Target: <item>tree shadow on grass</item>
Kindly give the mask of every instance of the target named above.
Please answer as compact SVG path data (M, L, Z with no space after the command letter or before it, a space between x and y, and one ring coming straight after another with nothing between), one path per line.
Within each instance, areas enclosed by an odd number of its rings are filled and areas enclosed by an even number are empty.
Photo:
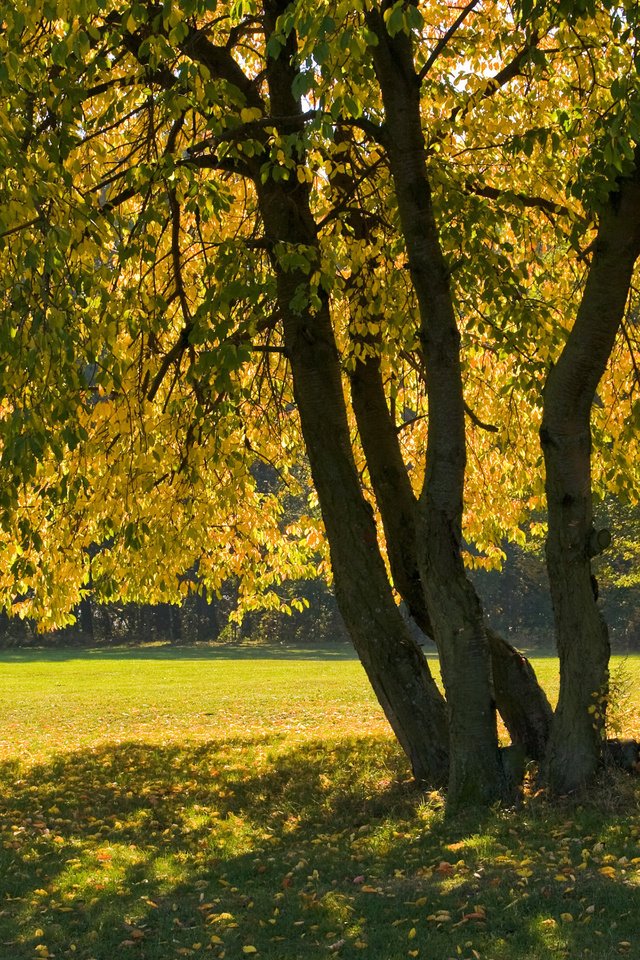
M86 648L77 647L57 648L20 648L0 649L0 663L61 662L83 660L126 660L173 661L196 660L210 661L223 660L298 660L343 661L356 660L357 656L351 644L345 643L291 646L279 643L271 644L246 643L234 644L180 646L165 644Z
M169 960L182 956L243 957L253 954L273 960L328 956L398 958L416 955L442 960L455 956L499 960L591 955L599 960L635 949L640 941L636 853L640 824L637 804L627 811L624 828L614 813L530 805L522 809L445 822L439 796L426 797L406 782L405 764L392 741L372 738L291 744L268 739L239 738L180 748L123 743L56 757L50 762L23 770L18 762L0 767L0 960L29 960L50 955L100 960L134 957Z

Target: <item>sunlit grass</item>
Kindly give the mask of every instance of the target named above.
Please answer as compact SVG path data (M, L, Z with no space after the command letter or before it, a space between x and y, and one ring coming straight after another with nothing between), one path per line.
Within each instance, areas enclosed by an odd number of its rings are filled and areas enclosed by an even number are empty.
M640 956L640 812L635 781L605 779L594 802L550 808L540 796L516 810L445 822L441 795L418 793L359 666L345 648L283 660L276 651L255 651L256 660L196 647L185 651L0 654L0 960L33 960L38 957L169 960L183 956L280 960L322 957L443 960L527 960L531 958ZM557 681L557 662L545 657L534 664L552 695ZM630 734L637 726L637 700L619 709ZM631 658L624 666L637 692L640 660Z

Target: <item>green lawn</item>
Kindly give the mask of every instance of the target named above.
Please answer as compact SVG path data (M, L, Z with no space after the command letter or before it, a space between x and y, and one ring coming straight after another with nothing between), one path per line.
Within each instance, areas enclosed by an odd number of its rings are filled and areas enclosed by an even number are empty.
M73 957L82 960L205 958L288 960L320 957L440 960L640 957L640 790L630 778L605 774L594 801L549 808L543 796L529 796L520 809L444 822L440 795L419 793L410 783L407 767L368 688L362 669L345 647L326 650L228 649L0 652L0 960ZM639 701L619 699L617 717L622 732L637 732ZM640 658L631 658L615 670L634 695L639 688ZM552 657L534 662L552 696L557 684L557 663Z

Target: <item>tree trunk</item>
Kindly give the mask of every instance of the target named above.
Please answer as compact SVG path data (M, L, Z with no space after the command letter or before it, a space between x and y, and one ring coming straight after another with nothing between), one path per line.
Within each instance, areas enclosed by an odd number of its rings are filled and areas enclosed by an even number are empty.
M527 758L540 761L544 758L551 731L553 712L546 694L538 682L532 666L524 655L491 629L487 629L491 658L494 695L498 710L515 746L521 746Z
M413 641L395 603L378 544L374 514L363 497L351 447L339 359L326 295L320 289L314 309L308 273L298 267L289 269L278 253L277 244L295 245L314 261L320 261L315 225L310 210L308 185L289 180L276 181L271 177L257 186L260 207L276 273L278 304L282 318L285 343L293 375L294 392L312 473L328 537L337 598L341 613L375 692L398 739L409 758L417 781L443 784L447 769L447 733L445 705L417 644ZM278 59L267 58L267 76L272 114L287 119L278 122L282 134L297 134L302 130L301 106L291 92L296 73L294 36L290 36ZM276 17L288 4L265 2L268 34L274 29Z
M590 460L591 456L590 412L597 385L606 367L624 312L635 262L640 252L640 177L637 170L634 177L621 181L602 214L586 284L575 322L558 361L549 373L544 392L543 420L540 433L545 462L548 515L547 561L560 665L560 692L550 740L546 768L549 785L555 793L564 794L582 788L593 776L601 760L608 682L609 641L607 628L598 608L590 560L599 547L593 527Z
M429 420L425 484L420 500L419 536L421 572L428 609L439 651L449 713L450 745L450 769L448 802L451 808L465 805L486 804L507 796L508 787L498 748L488 641L479 600L464 570L461 552L461 523L466 451L463 393L459 349L460 339L454 313L447 268L441 248L431 200L420 114L420 86L414 66L411 38L402 32L390 37L379 9L367 14L368 23L379 41L371 50L385 110L384 136L412 278L420 310L420 338L425 359Z
M352 402L372 485L381 515L394 584L422 632L433 638L433 628L427 607L418 567L417 522L417 504L402 455L396 429L387 406L379 359L372 357L364 361L357 361L351 379ZM538 683L532 667L524 656L492 630L487 630L490 649L495 702L514 745L521 745L529 759L541 760L544 755L552 721L552 710L545 693Z
M418 505L402 454L397 431L387 404L379 356L375 355L356 360L350 376L352 404L370 478L382 520L388 557L394 585L422 633L433 640L433 630L420 577L418 561L417 520ZM552 721L552 709L529 661L518 651L492 630L488 630L495 702L514 744L521 746L527 757L540 761L544 755ZM345 218L356 240L369 241L369 222L361 207L348 206L354 192L354 178L345 167L337 167L330 178L345 209ZM351 305L352 321L363 321L369 313L366 277L352 274L346 288ZM375 348L380 336L356 335L364 347ZM335 142L349 143L349 135L338 129ZM378 328L383 328L383 318L377 315L371 318ZM364 264L359 273L366 272L368 265Z
M201 593L196 593L194 604L196 620L196 633L198 641L203 641L210 642L216 639L221 631L218 614L218 609L215 600L208 600L206 596Z
M87 593L82 598L78 606L78 619L83 639L93 643L95 639L93 611L93 602L91 594Z
M171 639L173 643L179 644L183 642L184 638L182 626L182 604L172 604L170 611Z

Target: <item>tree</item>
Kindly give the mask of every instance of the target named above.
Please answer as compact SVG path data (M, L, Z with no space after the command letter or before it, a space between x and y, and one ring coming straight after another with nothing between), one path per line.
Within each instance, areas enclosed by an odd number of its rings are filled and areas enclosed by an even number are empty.
M637 147L630 174L619 178L602 211L588 275L575 322L556 365L550 371L545 387L543 420L540 433L545 459L549 529L547 557L561 666L560 698L549 748L549 774L552 785L561 793L577 789L592 777L599 762L604 728L609 656L608 630L597 606L590 560L610 544L609 531L596 531L593 524L590 469L591 463L590 411L593 400L625 313L635 263L640 252L640 151Z
M603 338L591 291L614 266L598 253L603 231L634 230L637 80L633 70L634 10L610 4L482 4L473 0L462 9L408 2L306 4L272 0L225 3L185 0L178 5L72 4L63 16L55 5L15 5L5 18L3 85L4 241L2 354L7 368L3 398L4 597L11 610L61 620L82 595L90 544L104 544L91 566L92 583L104 597L177 599L195 562L205 588L214 592L228 575L243 575L249 606L256 591L278 604L273 585L311 569L320 542L313 509L284 531L277 492L261 492L251 465L260 458L276 465L286 485L304 446L318 499L340 608L369 678L418 780L441 784L448 776L450 805L494 801L513 790L497 746L494 693L514 738L541 757L549 734L550 709L525 661L490 632L464 566L465 542L475 540L489 562L504 534L520 537L526 508L482 509L478 478L488 466L501 502L539 507L542 485L534 443L544 371L563 340L582 261L589 272L575 326L545 391L544 433L549 509L549 552L563 684L547 769L555 789L571 788L593 775L602 723L593 724L594 693L606 701L606 648L594 601L585 602L591 520L588 443L580 466L580 537L567 550L567 493L566 458L552 454L560 433L588 434L591 402L620 325L638 252L630 240ZM446 704L396 606L394 587L439 646ZM577 679L573 624L585 614L595 641ZM589 343L590 330L601 345L584 392L572 357ZM587 758L570 781L555 775L567 752ZM579 734L567 736L568 702L580 713ZM398 436L397 412L406 409L411 429ZM611 376L618 385L629 375L629 356ZM525 423L515 436L505 406ZM583 249L602 210L594 248ZM575 413L565 383L579 386ZM468 472L468 443L481 470ZM580 592L571 579L578 554ZM382 548L373 503L385 532ZM614 133L606 123L617 102Z

